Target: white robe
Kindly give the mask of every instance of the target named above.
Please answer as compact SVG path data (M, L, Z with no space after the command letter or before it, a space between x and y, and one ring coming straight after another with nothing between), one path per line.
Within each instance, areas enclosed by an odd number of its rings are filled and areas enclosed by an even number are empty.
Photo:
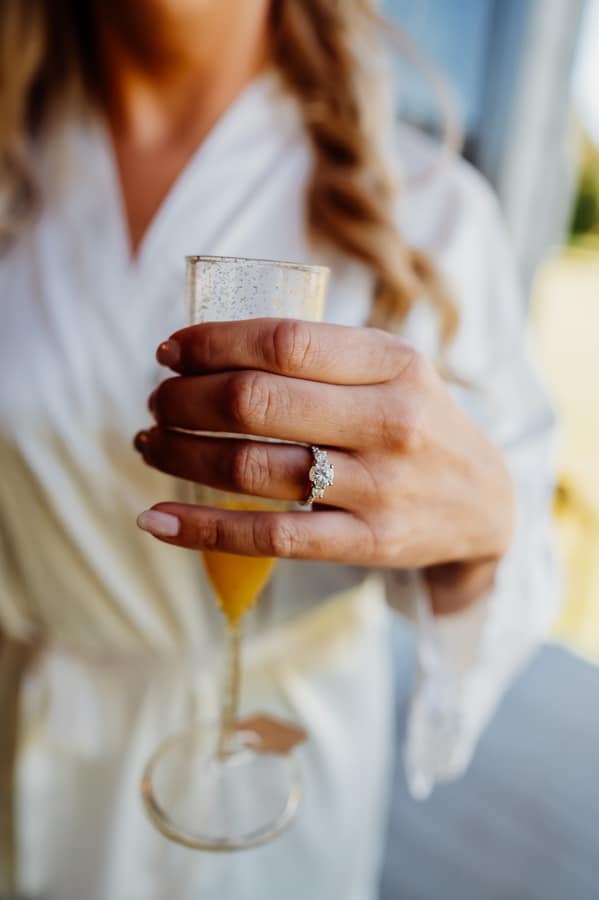
M187 166L152 223L136 258L131 261L115 168L106 134L98 124L74 124L61 133L59 168L48 144L39 153L38 172L46 195L42 215L0 261L1 326L0 331L0 628L12 637L44 642L23 684L17 778L18 881L23 892L53 900L229 900L374 900L384 835L393 736L389 601L417 621L419 654L406 752L409 781L415 793L425 795L436 781L461 773L500 693L546 630L556 602L547 527L551 484L548 448L553 419L524 349L521 299L495 200L478 176L463 161L451 161L424 181L410 177L435 155L427 141L402 128L397 139L397 162L405 178L398 215L406 239L430 251L443 268L461 308L461 328L450 363L470 384L459 399L506 453L520 493L517 533L491 597L468 612L441 623L432 621L417 572L369 573L354 567L281 562L264 601L248 622L244 711L267 709L304 723L311 739L299 750L306 796L296 823L272 845L230 857L196 853L166 842L144 818L138 788L142 766L159 741L194 718L211 718L216 712L222 628L196 554L163 545L137 530L134 517L153 502L178 496L179 483L143 465L131 445L132 434L147 423L146 396L165 373L152 361L155 346L183 323L183 257L191 253L254 256L330 264L332 276L326 319L359 326L369 318L372 276L359 264L308 245L303 205L312 156L294 104L271 73L252 84L224 115ZM431 357L436 350L435 319L424 303L411 314L405 335Z

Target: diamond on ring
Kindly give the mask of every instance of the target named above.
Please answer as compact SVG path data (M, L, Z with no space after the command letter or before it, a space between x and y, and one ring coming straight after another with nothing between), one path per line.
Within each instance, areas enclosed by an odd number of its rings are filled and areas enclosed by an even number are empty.
M321 449L316 446L312 446L313 462L308 474L309 479L312 486L306 504L310 506L314 501L323 499L327 488L333 486L335 473L333 465L328 462L328 456L327 451Z

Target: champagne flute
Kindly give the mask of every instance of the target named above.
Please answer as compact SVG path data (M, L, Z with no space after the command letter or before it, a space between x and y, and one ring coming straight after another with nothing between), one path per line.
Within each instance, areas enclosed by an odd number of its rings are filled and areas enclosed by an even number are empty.
M243 617L254 606L273 569L275 559L201 551L205 567L224 618L227 643L227 654L220 723L214 725L200 724L163 742L151 757L142 777L142 797L151 822L168 838L192 848L216 851L233 851L257 846L276 837L292 820L300 803L301 783L297 762L291 754L266 750L258 735L238 724L241 677L240 655ZM187 257L186 289L189 324L268 317L294 318L317 321L322 318L329 271L323 267L267 260L203 256ZM195 484L191 488L194 502L240 510L286 508L284 503L228 493Z

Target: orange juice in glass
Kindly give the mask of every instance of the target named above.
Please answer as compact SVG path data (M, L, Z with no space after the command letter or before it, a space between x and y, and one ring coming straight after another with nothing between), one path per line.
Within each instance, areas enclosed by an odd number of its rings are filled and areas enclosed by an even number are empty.
M276 560L272 558L240 555L205 550L200 551L207 574L214 591L216 600L224 615L229 627L235 627L241 622L242 618L256 603L272 572ZM219 502L218 492L212 490L211 495L204 495L204 500L231 510L247 511L265 508L281 508L283 504L267 504L260 500L253 501L242 497L236 498L232 495L227 495L227 500ZM200 497L203 489L199 488Z
M203 551L202 554L205 567L216 596L217 601L226 619L231 626L237 625L245 613L254 606L272 571L275 561L271 558L240 556L214 551Z

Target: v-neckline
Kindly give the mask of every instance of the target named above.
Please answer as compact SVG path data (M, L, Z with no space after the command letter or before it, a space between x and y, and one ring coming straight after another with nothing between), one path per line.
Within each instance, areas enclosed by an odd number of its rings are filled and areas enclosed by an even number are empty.
M251 81L237 96L219 117L181 168L150 219L134 252L133 250L123 189L113 139L107 122L100 116L96 119L99 141L110 184L109 189L115 211L115 218L118 229L118 240L128 269L133 272L142 269L146 259L151 253L152 246L170 218L172 212L177 206L195 177L200 164L205 165L228 132L235 132L235 124L246 107L250 107L273 91L278 79L275 70L267 69Z

